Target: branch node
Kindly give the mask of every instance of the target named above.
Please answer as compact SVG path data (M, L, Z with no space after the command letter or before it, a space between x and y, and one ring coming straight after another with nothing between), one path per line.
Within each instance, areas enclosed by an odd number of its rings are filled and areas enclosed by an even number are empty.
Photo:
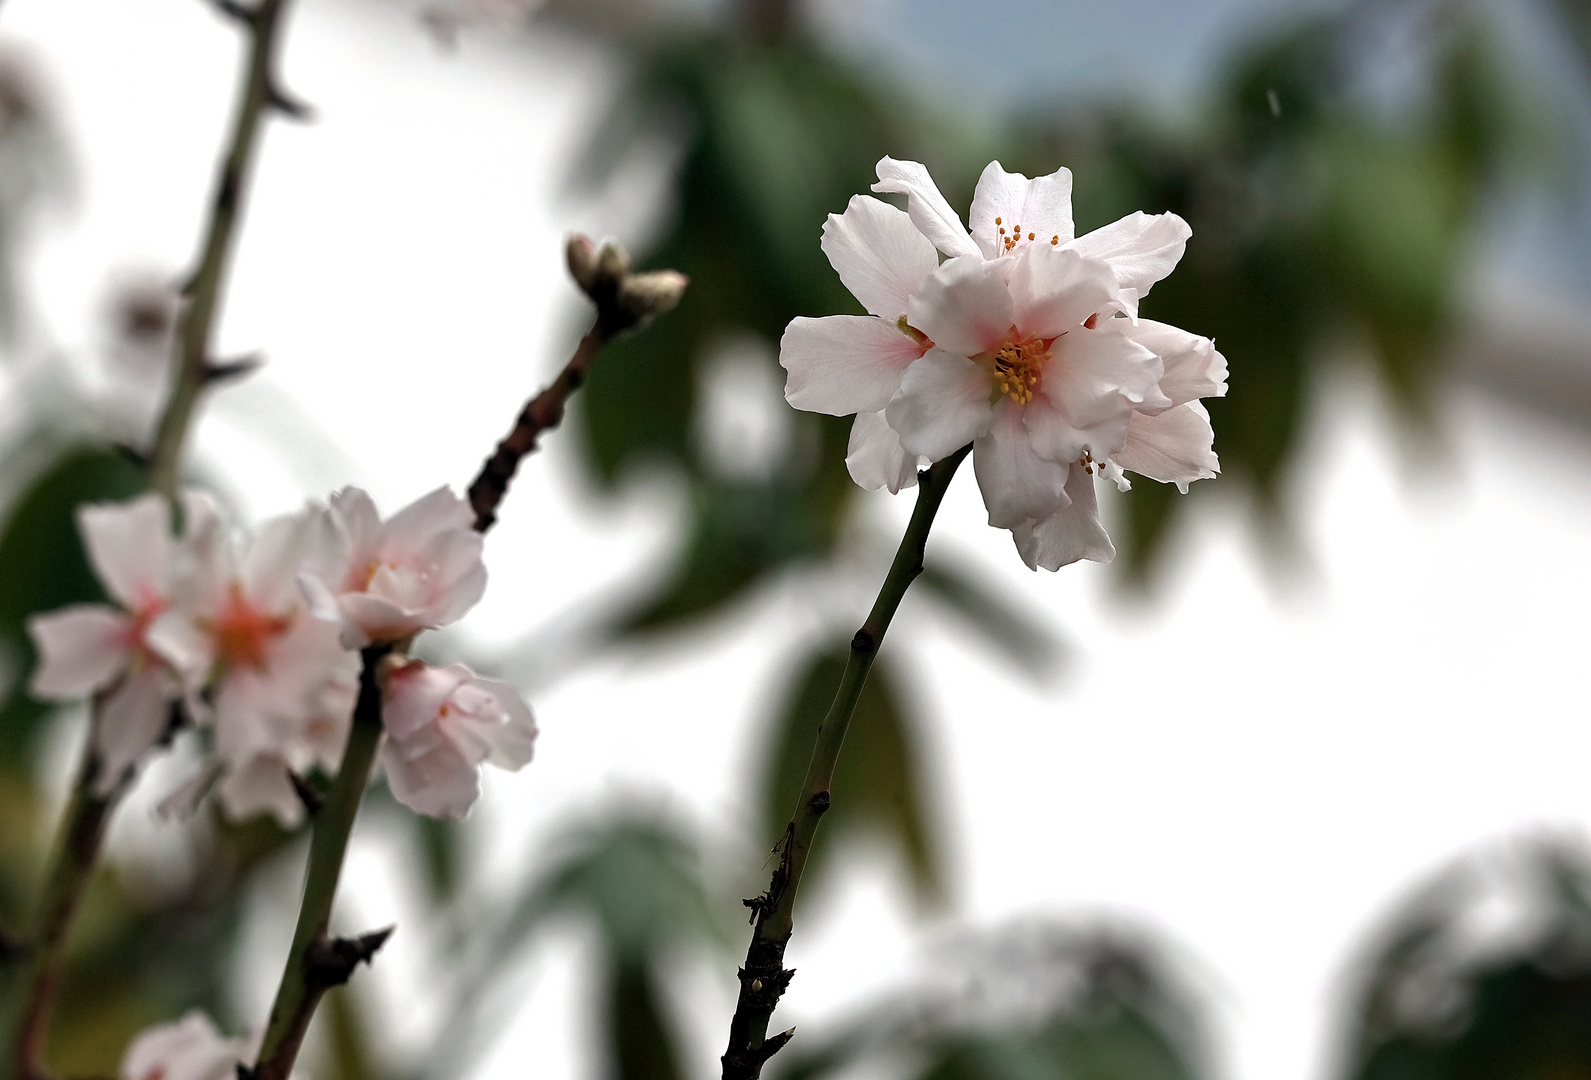
M240 1061L236 1063L236 1080L255 1080L257 1074L255 1069Z
M757 1055L761 1063L766 1063L770 1058L787 1044L794 1036L796 1028L792 1027L767 1039L757 1051Z
M877 648L877 642L873 633L868 628L864 627L856 632L850 646L853 651L870 654L875 652Z
M318 815L324 805L324 798L321 792L296 771L289 769L288 776L296 795L304 807L308 815L312 818Z
M258 11L234 0L210 0L211 5L222 15L245 26L252 27L256 26L258 22Z
M306 981L317 988L325 989L346 983L359 963L369 963L396 928L390 926L352 939L319 937L309 945L305 956Z
M808 801L808 805L817 815L823 815L831 806L831 796L829 790L821 790L813 795Z

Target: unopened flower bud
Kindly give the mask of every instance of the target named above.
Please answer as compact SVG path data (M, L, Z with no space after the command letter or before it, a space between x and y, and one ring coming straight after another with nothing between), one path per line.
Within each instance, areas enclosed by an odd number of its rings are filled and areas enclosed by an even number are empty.
M631 320L631 328L643 327L654 318L671 310L680 302L689 280L686 275L672 270L662 270L647 273L630 275L619 288L619 304Z
M598 278L614 282L622 282L630 272L631 263L630 256L623 246L614 241L604 241L597 257Z
M598 248L595 242L585 235L576 233L569 237L566 247L566 259L570 275L582 289L589 292L596 280Z

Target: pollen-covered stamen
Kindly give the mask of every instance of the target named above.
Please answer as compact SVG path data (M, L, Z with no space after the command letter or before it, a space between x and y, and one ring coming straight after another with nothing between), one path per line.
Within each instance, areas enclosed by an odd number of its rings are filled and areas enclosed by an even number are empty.
M1050 355L1041 339L1030 339L1022 342L1008 342L996 351L993 358L994 379L1001 393L1009 396L1018 404L1026 405L1031 400L1040 383L1044 365Z
M1096 462L1093 458L1090 448L1085 447L1082 454L1078 460L1077 464L1083 468L1088 475L1093 475L1097 466L1102 475L1106 465L1102 462Z
M1010 254L1022 241L1036 241L1036 234L1030 230L1024 238L1021 224L1013 224L1009 230L1003 226L1003 221L1002 217L995 217L994 222L997 228L997 240L1001 254ZM1050 246L1060 246L1059 234L1053 234L1050 240Z

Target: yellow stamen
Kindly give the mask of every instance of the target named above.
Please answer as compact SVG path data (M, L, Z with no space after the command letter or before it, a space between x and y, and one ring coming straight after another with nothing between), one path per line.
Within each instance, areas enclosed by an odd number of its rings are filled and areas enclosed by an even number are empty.
M1042 377L1043 366L1049 357L1043 343L1036 338L1021 342L1008 342L994 353L994 381L1002 393L1011 397L1018 405L1024 405L1031 401Z

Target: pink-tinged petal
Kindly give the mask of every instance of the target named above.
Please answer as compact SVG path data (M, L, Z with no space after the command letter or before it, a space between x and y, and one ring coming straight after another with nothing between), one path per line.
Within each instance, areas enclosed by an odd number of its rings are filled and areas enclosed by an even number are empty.
M156 665L146 665L129 673L104 699L100 707L95 730L95 738L99 761L93 788L98 796L108 795L151 747L159 741L169 726L171 705L178 695L175 679Z
M247 1055L247 1040L239 1038L224 1038L204 1014L194 1009L179 1021L149 1028L137 1035L127 1048L120 1065L120 1080L229 1080Z
M481 559L484 543L482 535L471 528L452 530L439 534L420 552L416 562L422 566L430 566L433 577L433 590L426 602L426 626L434 628L450 624L460 618L477 604L484 594L487 582L487 571Z
M822 231L821 248L847 288L869 312L892 323L907 312L907 301L923 279L940 265L934 245L912 223L908 214L882 201L864 196L854 196L843 215L829 215Z
M1118 292L1110 266L1099 260L1088 258L1071 249L1046 246L1030 246L1016 259L1009 286L1013 307L1013 321L1021 337L1054 338L1077 328L1111 301Z
M1213 434L1207 411L1195 400L1155 415L1136 413L1129 425L1124 445L1114 456L1114 460L1121 468L1158 481L1176 484L1184 494L1190 482L1219 474L1219 460L1212 448Z
M868 316L831 316L823 318L793 318L780 342L780 363L788 372L785 394L790 404L798 409L834 415L881 411L897 391L903 371L924 353L923 346L888 321Z
M470 530L473 523L473 514L467 502L453 493L449 487L443 486L424 495L399 511L383 524L381 546L383 554L413 552L419 550L435 535L450 530Z
M516 772L533 759L534 746L539 732L531 709L514 689L501 682L476 678L473 685L494 697L501 715L501 721L484 734L488 750L487 760L494 766Z
M215 660L214 639L189 614L179 611L166 611L151 624L145 634L145 641L149 648L166 661L177 674L183 685L195 689L207 682Z
M917 483L917 473L927 462L920 456L907 454L901 446L899 435L888 425L884 412L859 413L853 423L846 460L847 467L854 481L868 491L886 487L893 494Z
M388 641L397 640L423 628L401 607L380 597L365 593L347 593L337 599L341 615L340 642L345 649L361 649L378 640Z
M77 509L78 525L90 562L108 594L127 608L136 610L168 595L175 542L171 532L170 508L166 499L159 494L149 493L124 503L84 504Z
M79 699L108 685L127 665L130 655L131 623L127 616L103 605L82 604L69 606L47 614L30 616L25 624L38 654L38 663L29 682L29 693L37 699L62 701Z
M1097 441L1116 444L1124 437L1126 426L1130 419L1131 405L1117 394L1110 395L1116 406L1116 415L1102 424L1084 428L1077 427L1041 392L1024 407L1023 422L1035 454L1065 467L1077 461Z
M1082 254L1101 259L1110 264L1121 287L1136 290L1136 297L1147 295L1153 284L1170 274L1183 254L1192 229L1175 213L1152 215L1139 211L1076 239L1072 245Z
M878 182L871 187L874 192L905 194L908 201L907 211L911 221L923 235L947 256L982 258L982 253L967 232L959 217L940 193L924 166L918 162L900 161L886 156L877 163Z
M992 420L990 374L969 359L935 348L910 367L902 379L901 390L885 410L886 422L898 433L904 452L938 461L986 432Z
M314 521L317 514L310 509L294 514L272 518L260 527L243 560L238 575L244 592L251 604L263 611L284 614L296 609L302 601L296 581L311 542L319 531Z
M973 458L974 469L988 512L990 525L1001 528L1013 528L1031 519L1045 517L1066 503L1065 486L1068 465L1040 458L1035 452L1023 419L1023 408L1007 397L1003 397L995 407L993 421L988 433L974 441Z
M235 578L236 568L231 538L219 505L214 498L202 492L187 490L181 493L183 528L181 540L175 544L172 555L170 596L173 603L195 612L214 613L224 604L227 592Z
M966 357L995 350L1007 340L1014 320L1014 306L1003 275L1005 266L984 261L980 258L950 259L925 280L921 288L910 300L908 322L932 340L937 348Z
M221 763L212 759L203 763L197 771L166 795L155 806L155 816L162 821L185 821L191 819L221 776L223 769Z
M464 664L453 664L437 669L417 660L412 660L387 672L384 684L383 723L389 735L398 740L408 739L421 729L434 724L444 704L459 687L473 678L473 672Z
M1164 371L1158 387L1174 407L1200 398L1224 396L1227 390L1226 382L1228 371L1226 359L1215 348L1212 340L1166 324L1143 319L1121 331L1162 358Z
M974 238L986 257L993 259L1007 253L1005 237L1014 237L1017 242L1049 246L1053 241L1064 244L1072 240L1074 231L1071 202L1072 176L1068 169L1062 168L1051 174L1030 180L1022 174L1008 173L996 160L988 165L980 177L970 209L969 224Z
M339 534L342 553L343 571L349 575L359 575L374 556L381 537L381 523L379 513L371 496L361 489L349 485L329 498L329 520ZM334 588L341 586L343 582L329 581Z
M232 763L217 786L216 793L224 812L231 821L245 821L269 812L283 828L291 830L300 824L304 816L303 804L290 779L287 765L281 758L268 754L260 754Z
M1013 530L1015 544L1026 564L1032 569L1043 568L1054 571L1065 565L1084 559L1107 564L1114 559L1115 550L1099 519L1093 476L1076 464L1070 471L1065 491L1071 500L1066 506L1045 519L1029 522Z
M389 787L395 799L418 813L433 817L463 818L481 793L477 764L465 757L455 743L445 737L434 726L422 730L407 740L388 739L383 748L382 759Z
M1039 389L1073 425L1085 430L1125 420L1121 412L1123 402L1150 407L1165 407L1170 403L1159 393L1158 384L1164 370L1159 357L1117 329L1126 320L1106 320L1098 329L1076 328L1054 341ZM1091 446L1095 457L1102 459L1112 454L1119 443L1113 439Z

